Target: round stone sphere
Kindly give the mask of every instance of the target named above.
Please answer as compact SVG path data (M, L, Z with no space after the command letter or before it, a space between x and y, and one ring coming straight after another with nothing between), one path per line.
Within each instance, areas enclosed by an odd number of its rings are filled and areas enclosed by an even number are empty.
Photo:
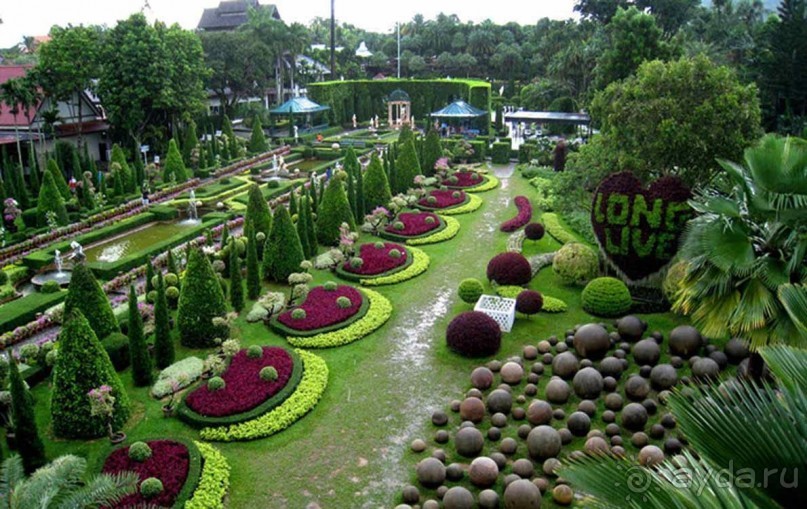
M585 413L587 416L591 417L595 415L596 411L596 404L591 400L582 400L578 406L578 411Z
M522 439L526 439L532 429L532 427L528 424L523 424L518 427L517 432L518 437Z
M675 428L677 423L674 415L668 413L663 415L660 421L663 426L668 429Z
M669 349L671 355L677 355L683 358L688 358L698 353L703 344L703 339L699 331L694 327L686 325L682 325L675 328L670 332L669 339Z
M706 357L697 360L692 367L692 375L701 382L709 379L714 379L719 376L720 368L716 361L710 358Z
M570 432L568 428L562 428L558 430L558 432L561 437L562 446L563 445L568 445L573 440L573 436L571 432Z
M494 374L488 367L476 367L471 374L471 386L480 390L487 390L492 386L494 379Z
M664 454L662 450L656 446L652 445L645 445L640 451L638 457L639 464L646 467L652 467L664 461Z
M439 509L440 505L438 501L432 499L428 500L427 500L422 504L421 509Z
M519 407L516 407L512 409L512 415L513 419L518 420L522 420L526 417L526 412L523 408Z
M622 396L618 393L614 392L606 395L604 404L607 409L613 411L618 411L622 409L623 405L623 400Z
M624 386L626 395L631 399L635 401L640 401L646 398L650 391L650 385L644 378L635 375L630 377L629 377Z
M645 408L649 415L653 415L657 412L658 406L658 405L655 400L649 398L647 399L646 399L641 403Z
M498 509L500 504L499 496L497 492L490 489L486 489L479 493L478 498L478 504L480 509ZM422 509L426 509L425 507Z
M450 437L449 436L448 432L445 430L438 430L435 434L434 438L435 442L442 444L447 443Z
M410 447L413 452L420 453L426 450L427 446L427 444L421 439L414 439L411 444Z
M611 423L615 421L616 417L615 412L611 410L606 410L602 413L602 417L603 422L607 423Z
M559 484L553 489L552 494L553 500L559 505L563 506L567 506L571 504L574 497L574 493L571 487L567 485L563 484Z
M582 399L595 399L599 396L603 389L603 377L597 370L591 367L586 367L576 373L572 383L576 395Z
M612 437L619 434L620 430L619 426L615 423L610 423L605 427L605 432L607 436Z
M623 368L621 360L614 356L610 356L605 358L600 362L599 367L599 371L603 377L609 376L615 379L619 379L623 371Z
M610 437L610 442L612 446L619 446L623 445L623 438L619 435L614 435Z
M421 485L431 488L434 488L442 484L446 478L446 466L436 458L425 458L418 463L416 469L417 478Z
M542 356L542 360L543 364L547 365L551 365L552 361L553 361L554 357L551 353L547 353Z
M489 456L496 464L500 472L504 469L507 463L507 459L503 453L497 452L492 452Z
M471 458L475 457L481 452L484 445L484 438L482 434L478 429L469 427L460 429L456 434L455 439L455 447L458 454L465 457Z
M503 439L499 447L500 452L506 455L513 455L517 450L518 445L515 439L508 437Z
M479 398L471 397L463 400L460 406L460 415L463 420L470 421L474 423L478 423L482 421L485 415L485 405Z
M505 427L507 424L507 416L502 413L494 413L491 417L491 423L495 426L501 428Z
M568 401L571 391L569 385L563 380L559 378L553 378L548 383L545 389L546 397L549 402L557 404L564 404Z
M607 376L603 378L603 386L605 391L608 392L612 392L616 390L617 386L617 381L613 377Z
M635 362L639 365L648 365L653 366L658 363L660 356L660 347L653 339L643 339L635 344L632 349L632 354Z
M508 384L515 385L520 383L524 375L524 370L522 366L514 362L507 362L501 367L500 373L502 381Z
M621 339L632 342L639 341L647 328L647 323L637 317L632 315L628 315L616 321L617 331Z
M717 350L709 353L709 358L715 361L718 365L721 371L725 369L728 365L728 358L726 354L721 351Z
M531 365L530 370L533 374L541 375L544 373L545 369L544 365L540 363L536 362Z
M669 364L660 364L653 367L650 374L650 379L653 387L659 390L663 390L672 388L677 383L678 379L677 373L674 367Z
M567 351L557 355L553 360L552 365L552 371L553 375L566 379L572 378L579 369L579 362L576 356L571 352Z
M564 342L558 342L556 346L555 347L556 352L558 353L562 353L568 351L568 345Z
M658 439L663 438L666 431L664 427L660 424L653 424L649 431L649 436L654 439Z
M535 346L531 345L526 345L522 350L522 355L525 359L529 360L533 360L537 358L538 354L538 350Z
M500 370L502 366L502 362L498 360L491 360L493 361L489 361L486 365L488 369L495 373L500 371L498 370Z
M498 441L501 437L501 429L495 426L493 426L489 428L487 432L487 436L488 440L493 441Z
M405 504L417 504L420 498L420 494L418 488L412 485L408 485L403 488L402 493L402 498Z
M446 454L444 450L442 449L435 449L432 453L432 457L437 459L443 463L445 464L446 460Z
M645 446L649 443L649 439L647 435L643 432L635 432L631 438L631 442L634 447L640 448Z
M488 411L492 414L498 413L507 414L511 411L513 400L511 393L507 391L499 389L496 389L489 394L486 402Z
M676 438L668 438L664 443L664 452L669 455L673 455L680 454L683 448L682 442Z
M447 424L448 420L448 415L444 411L440 410L436 410L432 415L432 423L436 426L443 426Z
M551 405L547 402L542 400L536 400L531 403L527 409L527 419L531 424L536 425L547 424L551 422L553 409Z
M650 376L652 371L652 367L648 365L644 365L640 367L639 374L642 377L648 379Z
M490 457L478 457L472 461L469 470L469 477L472 483L479 487L486 488L491 486L496 482L499 472L497 464Z
M728 341L724 347L724 351L730 363L737 365L744 359L749 356L749 351L746 342L739 338L733 338Z
M537 385L534 383L528 383L524 388L524 395L527 396L534 396L537 394L538 390Z
M466 488L460 486L456 486L449 489L448 490L443 497L443 507L446 509L473 509L475 505L473 494Z
M648 415L644 406L638 403L631 403L626 405L621 414L621 421L623 426L628 429L634 431L639 431L644 429L648 419Z
M585 358L594 359L602 358L611 346L611 340L606 329L599 324L590 323L582 326L574 333L573 345L578 354Z
M452 400L450 404L450 408L452 412L456 412L455 413L460 411L461 401L457 400Z
M602 437L590 437L585 443L585 450L590 453L606 453L610 450L608 444Z
M577 411L572 413L567 420L567 427L572 434L576 436L584 436L589 432L591 425L591 421L588 415L582 412Z
M562 445L560 436L556 430L550 426L544 425L535 427L531 430L527 438L527 445L530 456L534 458L543 459L555 457L559 454Z
M512 482L508 485L504 492L504 507L507 509L540 509L542 500L541 490L532 482L528 480L523 479Z
M513 462L512 469L513 473L524 479L529 479L533 476L534 472L534 464L528 459L524 458L520 458Z

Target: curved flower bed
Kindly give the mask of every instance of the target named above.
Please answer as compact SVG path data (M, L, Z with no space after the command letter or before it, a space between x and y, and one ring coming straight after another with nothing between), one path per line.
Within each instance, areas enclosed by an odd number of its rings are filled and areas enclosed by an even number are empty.
M484 183L485 177L477 172L467 171L459 171L442 181L442 185L450 188L463 189L475 187Z
M184 398L178 412L180 419L189 424L198 427L233 424L250 420L269 411L284 401L295 389L302 375L302 366L298 357L282 348L276 347L263 347L263 357L254 359L249 357L246 348L235 355L227 369L222 375L226 387L217 391L210 391L206 384L202 384ZM260 370L268 366L274 367L277 372L277 379L273 381L265 381L260 378Z
M467 194L468 202L463 205L447 209L441 210L441 214L445 216L450 215L458 215L468 213L475 211L480 208L483 203L483 199L474 194Z
M334 290L327 290L321 286L313 288L309 293L302 305L280 314L277 318L277 322L294 331L305 332L324 328L340 324L359 312L363 300L361 293L353 287L341 285ZM350 307L342 308L338 306L337 301L338 297L347 297L351 303ZM305 313L304 318L296 318L292 315L296 309L302 309Z
M313 336L303 337L289 335L286 339L292 346L303 348L327 348L345 345L360 339L381 327L390 317L392 313L392 306L388 299L379 293L368 289L362 289L370 305L364 317L347 326L334 331L321 333Z
M532 217L532 207L529 201L529 199L524 196L518 196L514 199L514 203L518 211L517 215L513 218L505 222L500 226L500 230L504 232L512 232L524 226L529 223Z
M210 445L203 442L194 442L200 452L204 462L199 483L191 498L185 503L185 509L224 509L223 500L228 490L229 482L230 467L224 455Z
M398 215L396 221L401 222L405 227L401 230L395 229L394 223L385 227L384 232L395 237L404 237L411 238L431 232L441 227L439 215L428 212L406 212ZM431 218L434 222L430 222L427 218Z
M315 406L326 389L328 381L328 366L320 356L299 349L297 353L303 361L303 376L295 392L283 403L271 411L253 420L229 426L204 428L200 433L202 439L214 441L227 441L252 440L267 437L283 430L301 418Z
M441 221L445 222L445 228L439 231L429 235L407 240L406 244L410 246L432 244L442 242L451 239L456 236L460 229L460 225L458 221L451 217L441 217Z
M388 242L382 243L367 243L360 246L358 256L364 262L358 267L352 266L349 259L340 266L341 271L343 271L357 276L375 276L392 272L403 267L411 259L405 247L398 244ZM400 255L396 258L390 254L394 249Z
M467 203L469 196L463 191L448 189L436 189L429 192L427 196L420 199L417 203L417 207L426 210L442 210L454 207Z
M485 175L485 181L479 185L471 188L463 189L469 193L477 193L489 191L494 189L498 187L500 183L499 179L492 175Z
M410 252L408 258L410 262L403 270L398 270L377 277L359 280L361 284L367 286L377 286L394 284L411 279L421 274L427 270L429 266L430 260L429 256L421 250L416 248L409 248Z
M115 508L123 508L149 504L162 507L182 506L195 490L198 483L201 467L200 453L194 444L171 440L153 440L147 442L152 452L150 457L141 462L129 458L129 446L120 447L112 452L107 458L102 469L102 473L115 474L127 471L135 472L141 481L151 477L159 479L163 485L163 491L153 498L145 499L138 491L123 498L116 504L108 507Z

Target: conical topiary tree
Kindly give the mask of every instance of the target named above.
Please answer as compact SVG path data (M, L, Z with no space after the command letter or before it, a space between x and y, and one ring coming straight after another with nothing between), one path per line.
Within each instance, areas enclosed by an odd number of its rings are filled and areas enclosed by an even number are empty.
M228 148L229 153L231 158L236 159L239 155L239 150L238 141L234 132L231 121L227 115L224 115L222 122L222 133L227 136Z
M134 177L126 159L125 153L119 145L115 144L112 149L111 158L111 163L118 163L122 172L122 181L125 193L134 193L138 184L134 183Z
M196 149L198 145L198 138L195 121L191 120L186 128L184 141L182 151L183 160L186 167L192 166L192 156L194 149Z
M86 171L82 176L81 181L82 179L82 205L85 209L90 210L95 209L97 205L93 191L93 187L92 185L91 178Z
M39 161L34 147L34 143L30 143L29 148L30 176L29 174L30 187L33 196L34 195L38 194L40 186L41 186L40 169Z
M260 295L261 288L260 275L260 267L257 253L258 249L255 233L251 227L246 230L247 245L246 268L246 275L247 297L251 300L257 300Z
M386 207L391 200L391 189L385 172L377 155L373 153L364 178L364 204L365 208L363 213L369 213L378 206Z
M63 199L52 176L51 172L45 172L43 182L39 193L37 205L37 221L40 226L47 226L47 213L52 212L55 216L57 224L65 226L68 222L68 216Z
M17 200L21 209L26 210L29 206L30 198L23 174L23 168L18 164L13 164L9 171L15 183L15 191L16 189L15 197Z
M240 313L244 306L244 288L241 270L241 260L238 253L238 249L234 237L230 244L229 274L230 278L230 291L229 295L231 304L234 310Z
M294 215L298 214L298 207L296 193L293 188L289 193L289 212L294 221Z
M16 447L22 459L25 472L29 474L47 463L44 446L40 437L35 417L33 399L27 388L19 371L17 362L13 356L9 356L9 380L13 421L13 428L16 435Z
M300 263L304 260L304 256L301 243L298 235L287 209L280 205L276 210L271 233L267 239L265 247L262 267L264 279L283 283L287 281L289 275L299 270Z
M201 250L194 248L190 252L186 270L180 293L177 316L177 321L181 342L185 346L195 348L203 348L213 346L215 338L223 338L227 332L226 326L218 326L213 323L214 318L223 317L227 310L224 295L217 276L210 262Z
M263 196L259 187L257 184L252 184L249 189L248 196L248 200L244 226L245 230L251 227L256 234L260 232L267 236L269 235L272 225L272 215L267 203Z
M301 207L305 212L307 217L306 220L306 228L307 244L309 248L306 258L310 258L316 256L318 252L318 246L316 232L315 219L311 204L311 199L306 189L303 187L304 194Z
M89 268L83 264L78 264L73 269L64 306L65 314L74 309L80 309L98 338L102 340L114 332L121 332L107 296Z
M433 176L435 173L435 165L437 161L442 155L442 146L441 146L439 133L432 127L428 132L424 143L421 169L426 176Z
M131 414L128 396L107 354L87 321L79 309L72 309L65 312L63 326L59 336L59 352L53 371L53 388L51 394L51 406L52 428L55 435L64 438L94 438L104 435L107 431L107 421L103 416L92 416L88 392L107 385L115 399L112 423L113 429L120 429Z
M173 176L177 183L187 182L188 176L182 157L175 140L171 139L169 142L169 146L164 168L163 179L165 182L169 182Z
M421 170L413 140L409 140L400 147L400 152L395 162L395 167L397 172L395 193L404 193L410 188L414 186L414 178L421 174Z
M59 193L65 201L71 199L71 193L63 174L55 159L49 159L47 163L46 172L44 173L50 173L57 188ZM44 183L44 174L43 176L43 185Z
M343 184L340 179L334 177L329 181L318 210L317 227L317 238L319 243L325 245L336 245L339 241L339 229L342 223L347 223L351 230L355 231L356 227L354 218L349 205Z
M138 300L136 291L134 285L130 286L128 309L128 332L130 360L132 368L132 374L134 385L138 387L149 386L153 380L153 365L146 341L143 326L142 317L138 308Z
M149 258L146 263L146 269L145 273L146 275L145 288L145 292L147 296L155 289L153 282L154 276L155 276L153 264L151 258Z
M154 307L154 349L156 366L160 369L164 369L175 362L175 350L171 334L171 330L168 305L162 273L159 270L157 275L156 296Z
M305 203L303 199L301 199L298 214L298 218L295 227L302 246L303 253L305 258L310 258L311 248L309 244L308 233L308 225L307 227L308 215L304 208Z
M256 116L253 122L253 126L251 136L249 142L249 149L250 153L255 154L266 152L268 149L268 145L261 123L260 119Z
M397 141L398 144L402 145L410 141L414 141L414 134L411 129L409 125L405 123L401 127L398 140Z
M358 208L359 204L357 184L357 173L360 173L361 166L352 147L348 147L344 160L344 169L347 174L347 192L348 200L355 219L362 216Z

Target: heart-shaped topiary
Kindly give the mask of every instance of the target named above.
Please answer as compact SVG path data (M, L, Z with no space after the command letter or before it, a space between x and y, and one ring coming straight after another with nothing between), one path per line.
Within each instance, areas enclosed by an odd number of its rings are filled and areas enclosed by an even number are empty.
M657 179L646 190L639 179L630 172L621 172L610 175L602 181L595 192L591 215L592 225L601 249L611 264L629 280L636 281L644 279L658 272L672 260L678 249L680 237L693 212L687 202L691 196L691 190L677 177L667 176Z

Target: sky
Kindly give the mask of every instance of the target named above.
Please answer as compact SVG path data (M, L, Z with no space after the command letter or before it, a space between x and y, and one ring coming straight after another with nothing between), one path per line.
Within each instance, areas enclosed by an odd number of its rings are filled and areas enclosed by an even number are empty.
M52 25L83 24L88 25L97 24L113 26L116 21L141 10L146 2L151 8L144 11L149 19L158 19L170 24L176 22L186 28L196 28L203 9L218 6L218 0L1 0L0 5L0 48L5 48L21 42L24 35L46 35ZM457 14L461 20L479 22L488 18L497 23L514 21L525 25L534 23L541 18L566 19L572 17L574 0L467 0L460 2L449 0L335 0L336 21L345 22L374 32L390 32L397 21L408 22L417 12L430 19L439 13ZM275 3L283 20L287 22L300 22L306 24L314 17L330 17L330 0L277 0ZM273 2L261 0L262 4Z

